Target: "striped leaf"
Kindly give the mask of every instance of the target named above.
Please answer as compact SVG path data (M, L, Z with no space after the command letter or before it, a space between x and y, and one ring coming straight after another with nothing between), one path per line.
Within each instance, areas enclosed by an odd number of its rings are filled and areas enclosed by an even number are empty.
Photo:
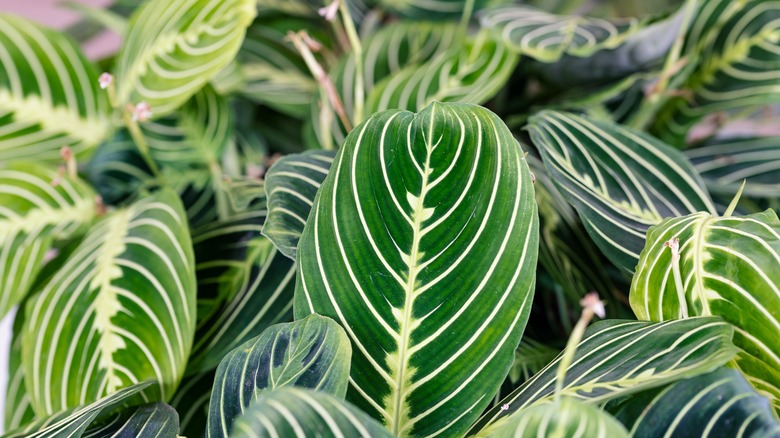
M734 343L742 350L733 365L744 373L756 389L771 400L776 409L780 410L780 303L780 221L773 210L741 217L716 217L702 213L667 220L649 230L648 239L631 286L630 305L639 319L658 321L678 318L682 315L718 315L735 326ZM679 239L680 263L673 263L670 249L663 245L672 239Z
M623 425L609 414L591 405L586 404L574 398L564 397L559 400L535 405L529 408L522 410L478 435L496 438L527 437L577 437L628 438L629 434Z
M246 29L256 16L256 2L252 0L157 0L146 2L136 11L131 19L116 65L117 97L120 109L128 103L147 102L152 108L154 117L164 116L181 106L234 58L243 40Z
M308 388L343 399L347 389L351 351L351 346L344 330L333 320L317 315L311 315L301 320L270 327L259 336L241 345L226 356L218 366L210 404L207 437L227 437L234 428L234 420L257 403L262 404L263 395L279 388L291 386Z
M712 0L701 3L698 14L691 26L686 51L699 59L698 67L688 78L681 88L688 91L689 96L671 99L658 115L653 128L670 144L684 145L686 135L692 126L703 117L715 112L774 103L780 98L780 59L777 55L780 48L780 1L749 0L738 2L727 0Z
M107 105L105 95L98 87L98 75L76 45L60 34L18 17L0 14L0 94L0 163L12 160L29 159L55 162L60 160L59 151L63 145L69 145L78 157L82 157L107 136L109 127L106 115Z
M717 318L695 318L657 323L635 321L609 320L598 322L589 327L577 348L571 364L567 369L561 395L578 399L590 404L599 404L632 393L660 386L679 379L696 375L723 365L734 357L736 351L731 341L733 330L729 324ZM475 433L505 417L534 405L550 401L554 396L558 368L561 358L560 354L556 359L480 418L469 431Z
M152 157L162 166L184 169L192 167L207 167L218 161L222 152L233 137L233 119L227 99L217 94L210 85L206 85L175 113L167 117L140 125L148 143Z
M168 400L181 379L190 350L195 327L195 276L191 242L183 209L177 195L169 190L164 190L123 209L112 212L92 228L85 239L57 272L28 303L23 336L32 341L23 343L22 360L27 388L36 414L43 416L71 407L85 404L139 381L152 380L155 384L143 392L147 401Z
M561 192L577 210L589 235L610 261L627 272L633 272L644 244L647 229L667 217L677 217L700 211L716 212L714 206L694 169L681 153L646 134L609 122L591 120L563 112L544 111L530 118L529 129L533 142L541 152L545 166Z
M276 250L271 242L260 234L266 214L265 205L260 204L229 220L215 222L193 231L193 241L197 263L196 270L198 281L198 322L193 349L188 365L187 375L215 368L228 352L261 333L271 325L292 320L292 304L294 288L295 264Z
M21 333L24 316L24 312L16 310L14 317L13 330L10 348L8 352L8 371L5 392L5 405L3 429L7 431L18 429L30 423L35 418L35 414L32 408L30 400L25 387L24 376L24 371L21 363L22 345L22 338ZM10 318L12 313L5 317Z
M180 430L179 435L187 437L204 437L206 433L209 405L209 401L215 377L215 370L212 370L191 376L186 376L182 381L170 403L171 406L175 408L178 414L180 423Z
M90 187L81 180L71 178L39 164L17 162L0 168L0 319L27 294L40 270L47 252L54 242L72 238L83 233L96 214L95 194Z
M315 150L297 154L290 154L282 157L270 168L265 177L265 186L269 208L268 217L264 225L263 232L285 256L295 259L299 239L312 207L315 196L333 161L335 151L322 151Z
M461 17L466 9L470 7L477 11L493 4L510 2L507 0L426 0L422 1L402 0L377 0L380 6L394 13L404 17L414 19L439 20L456 19Z
M82 438L103 438L126 437L149 438L171 438L179 435L179 421L177 412L171 407L163 403L158 402L134 408L127 409L106 423L97 425L87 429Z
M746 196L767 198L776 197L780 191L780 139L776 137L748 137L744 138L717 139L709 142L704 146L685 151L686 155L703 178L708 189L711 193L733 197L740 189L742 182L747 180L742 194Z
M676 437L698 436L705 437L715 436L732 437L752 436L759 437L780 437L780 425L767 399L759 396L741 374L734 370L722 368L710 373L678 381L666 387L640 393L617 405L612 411L619 420L631 428L631 437L648 438L661 436Z
M480 104L484 103L494 96L505 84L514 70L519 57L510 51L487 31L483 31L461 44L457 44L450 50L422 64L410 66L401 70L377 84L367 97L366 107L369 113L390 109L401 109L413 111L420 111L435 101Z
M100 195L103 202L109 205L121 205L133 197L153 176L151 171L140 154L135 144L126 130L118 130L113 137L98 147L87 164L84 173L87 179Z
M144 382L123 388L112 394L105 396L90 404L58 413L36 421L20 429L15 430L3 435L3 438L65 438L81 436L90 424L102 414L111 412L145 389L151 386L152 382Z
M232 437L238 438L293 437L318 436L323 434L338 437L359 437L388 438L392 436L382 425L356 407L329 394L295 387L285 387L270 391L263 391L258 394L258 398L236 422Z
M491 112L473 105L435 103L418 114L402 111L388 111L376 114L352 131L335 159L333 167L321 187L299 244L295 308L296 319L314 312L334 318L347 330L353 344L350 400L384 423L394 435L462 434L495 393L512 365L514 352L528 318L533 292L538 243L538 221L530 174L519 145L504 124Z

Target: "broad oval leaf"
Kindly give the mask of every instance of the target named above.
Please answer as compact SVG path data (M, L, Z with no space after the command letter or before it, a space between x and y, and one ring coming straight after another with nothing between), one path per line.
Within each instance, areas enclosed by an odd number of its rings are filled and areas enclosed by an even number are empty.
M628 438L629 434L625 427L611 415L594 406L586 404L574 398L564 397L558 400L533 406L520 411L501 422L496 424L488 430L481 432L478 436L499 438L522 437L575 437Z
M314 150L298 154L290 154L284 156L274 163L265 176L265 188L268 201L268 216L263 228L263 232L285 256L295 259L299 239L312 207L317 191L327 175L335 155L335 151L320 151Z
M121 389L114 393L103 397L92 403L42 418L20 429L15 430L3 435L3 438L44 438L81 436L90 424L100 415L111 411L119 407L145 389L153 384L150 382L142 382Z
M742 217L714 217L704 212L680 218L668 219L649 230L647 242L633 280L629 299L633 310L639 319L659 321L680 318L685 307L689 315L719 315L735 327L734 343L742 350L733 365L743 372L760 393L768 397L780 411L780 299L780 221L773 209L764 212ZM673 263L671 249L664 245L673 239L679 239L679 263ZM674 279L679 274L680 282Z
M107 136L109 127L105 113L108 107L104 93L98 87L98 74L76 45L62 35L21 18L0 13L0 103L0 162L23 159L43 160L54 162L60 160L59 151L63 145L69 145L78 157L84 156Z
M538 244L538 220L530 174L520 146L503 123L491 112L473 105L435 103L418 114L401 111L388 111L376 114L349 134L319 192L299 243L295 311L298 318L314 312L335 318L347 331L353 344L350 400L380 420L396 435L461 434L490 400L511 367L514 352L527 321L533 290Z
M238 438L281 437L294 436L301 437L326 435L340 437L356 437L389 438L393 436L379 423L356 407L327 393L292 387L285 387L270 391L262 391L249 408L236 422L232 437Z
M93 227L57 273L28 302L23 334L31 342L24 342L22 356L26 385L36 414L43 416L92 401L138 381L151 380L156 383L144 391L148 400L169 400L181 379L191 347L195 326L195 269L189 232L181 203L174 191L164 190L124 209L113 211Z
M649 438L661 436L677 437L696 436L739 436L776 437L780 436L780 425L767 399L758 394L738 371L724 368L712 372L678 381L666 387L640 393L608 409L622 422L631 428L631 436L638 438Z
M36 164L16 162L0 169L0 318L22 299L30 289L44 262L45 257L53 242L72 238L84 232L96 213L95 193L88 185L79 179L59 174L56 170Z
M118 58L116 70L118 103L120 109L129 103L135 104L145 100L151 107L155 118L174 111L205 85L209 79L230 63L238 51L245 35L245 31L256 15L256 0L156 0L144 3L134 14L130 21L124 44Z
M351 346L343 329L331 319L317 315L311 315L301 320L270 327L259 336L243 344L224 357L217 371L210 404L207 437L224 437L230 435L234 427L233 422L239 415L249 409L267 394L278 388L293 386L308 388L343 399L347 389L351 351Z
M198 321L194 344L187 371L188 375L215 368L227 353L274 324L291 320L295 270L294 262L277 251L269 240L260 234L267 211L264 204L260 204L239 215L224 221L217 221L194 230L193 236L198 284Z
M148 438L168 438L177 437L179 433L179 420L177 412L171 406L159 402L126 409L106 423L94 426L86 430L82 438L104 438L125 437Z
M662 385L682 378L699 374L723 365L734 357L736 350L731 341L734 330L729 324L718 318L702 317L659 323L617 320L600 321L590 326L578 346L571 364L567 369L561 395L578 399L590 404L599 404L618 397ZM509 415L553 398L561 354L556 359L484 415L472 427L470 431L475 433Z
M715 212L715 208L698 175L684 156L678 151L643 133L609 122L591 120L568 113L544 110L530 119L529 129L533 142L540 151L546 168L562 193L577 210L589 235L610 261L627 272L633 272L644 244L647 230L666 217L677 217L700 211Z

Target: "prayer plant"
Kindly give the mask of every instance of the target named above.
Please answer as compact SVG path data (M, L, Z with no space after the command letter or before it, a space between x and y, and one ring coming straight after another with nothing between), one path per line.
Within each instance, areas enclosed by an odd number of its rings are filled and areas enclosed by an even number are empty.
M84 19L62 33L9 14L0 14L0 316L14 318L4 421L5 437L207 437L694 436L780 436L780 219L780 136L773 113L780 102L780 1L689 0L657 2L651 17L644 2L453 0L339 0L325 4L312 0L119 0L105 10L71 4ZM80 43L105 27L123 36L119 53L94 63L81 54Z

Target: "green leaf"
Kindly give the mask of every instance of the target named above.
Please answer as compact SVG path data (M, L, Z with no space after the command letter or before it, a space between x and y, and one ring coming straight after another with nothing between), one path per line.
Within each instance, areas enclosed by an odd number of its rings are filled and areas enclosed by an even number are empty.
M89 186L81 180L62 175L53 169L36 164L17 162L0 168L0 318L22 299L30 289L44 262L46 254L52 246L53 242L73 238L83 233L96 214L95 194Z
M215 374L215 370L213 370L191 376L185 377L178 388L176 393L169 404L176 409L180 420L180 430L179 435L187 437L205 437L206 431L210 396L214 381Z
M723 365L735 356L736 350L732 344L733 328L727 323L717 318L707 318L703 317L657 323L634 321L608 320L595 323L589 327L577 348L571 364L567 369L561 395L578 399L590 404L600 404L612 399L662 385L682 378L696 375ZM560 354L556 359L484 415L472 427L470 432L478 432L500 419L539 403L551 400L554 396L558 368L561 358Z
M629 437L628 431L622 424L609 414L597 408L570 397L564 397L559 400L539 404L520 411L497 424L488 431L483 431L478 435L498 438L521 437L572 437L576 436L614 438Z
M586 119L572 114L552 111L544 111L530 118L529 130L533 142L541 152L545 166L553 180L566 198L577 210L589 235L610 261L627 272L633 272L644 244L647 229L667 217L676 217L699 211L715 212L715 208L694 169L681 153L646 134L609 122Z
M190 350L195 327L195 276L191 242L181 203L174 191L164 190L123 209L112 212L95 225L84 240L50 281L44 284L27 305L23 336L32 341L23 343L22 359L27 389L37 415L42 416L92 401L139 381L152 380L155 384L143 392L149 401L169 400L181 378Z
M524 335L515 353L515 360L508 376L510 380L513 384L521 383L527 380L543 368L558 355L559 351L534 340Z
M318 436L324 433L326 436L388 438L392 436L383 426L356 407L329 394L293 387L285 387L270 391L261 391L257 399L242 416L237 419L232 437L239 438L249 437L254 438L264 437L311 436Z
M252 0L158 0L145 2L134 14L130 21L123 47L118 56L116 71L118 104L120 109L129 103L135 104L145 100L151 107L154 117L164 116L178 108L206 84L209 79L230 63L237 53L245 35L245 31L256 15L256 2Z
M265 185L269 209L268 216L264 225L263 232L285 256L295 259L299 239L312 207L317 191L325 178L333 161L335 151L314 151L285 155L273 164L265 176Z
M448 20L460 18L471 3L472 11L477 11L491 5L499 3L506 3L510 0L443 0L425 1L403 0L378 0L380 6L394 13L410 19L444 20Z
M401 111L387 111L376 114L349 134L316 198L299 244L295 308L296 319L315 312L334 318L346 329L354 348L349 399L376 418L380 418L394 435L461 434L489 402L508 372L529 313L533 292L538 243L538 221L530 174L519 144L495 114L474 105L435 103L418 114Z
M777 55L780 42L780 8L773 2L754 0L735 2L728 0L711 0L703 3L689 33L686 52L696 56L699 61L699 65L680 88L687 91L687 96L674 98L667 103L655 120L654 129L669 144L684 145L686 135L692 126L703 117L715 112L774 103L780 96L780 60Z
M81 436L89 425L100 415L114 410L145 389L151 386L152 382L142 382L118 390L112 394L105 396L90 404L58 413L36 421L22 428L10 432L2 436L2 438L53 438Z
M665 436L675 437L696 436L741 436L780 437L780 424L775 416L768 400L760 396L755 391L738 371L722 368L710 373L678 381L666 387L640 393L631 397L611 410L619 420L631 428L631 436L637 438Z
M685 151L686 155L701 175L710 193L729 196L731 198L736 195L745 179L746 183L742 192L743 196L770 198L776 197L780 191L780 141L777 137L737 137L739 138L715 139L700 147Z
M249 339L258 335L271 325L292 320L292 304L294 288L295 264L276 250L271 242L260 234L266 214L265 205L257 205L241 215L226 221L219 221L197 229L193 233L198 283L198 322L193 349L188 365L188 374L215 368L226 354Z
M125 437L152 438L167 438L179 436L179 421L177 412L171 406L158 402L126 410L106 424L99 424L88 429L81 438L102 438Z
M261 335L241 345L226 356L218 367L211 398L207 437L229 436L234 428L233 422L240 414L256 404L263 404L263 394L273 393L275 389L290 386L305 387L343 399L347 389L351 351L351 346L343 329L333 320L317 315L311 315L296 322L271 326Z
M30 400L25 387L24 376L24 370L21 363L22 345L22 338L21 333L24 316L24 312L17 310L14 316L13 330L10 349L8 355L8 375L5 395L4 430L8 431L18 429L34 420L35 414L32 408Z
M153 177L152 173L126 130L118 130L113 138L98 147L87 164L84 173L88 180L100 195L103 202L109 205L119 205L131 199L133 195Z
M632 282L630 297L631 306L639 319L659 321L679 318L683 315L719 315L735 327L734 344L742 350L733 365L742 371L757 390L772 401L776 409L780 408L780 280L780 221L773 210L741 217L717 217L704 213L666 220L649 231L647 242ZM672 239L679 239L679 263L672 262L671 251L664 244ZM679 269L679 282L675 280L675 268Z
M98 87L98 75L76 45L60 34L18 17L0 14L0 99L0 162L24 159L54 162L60 161L59 151L63 145L69 145L78 157L84 156L107 136L109 127L106 115L107 105L105 95Z

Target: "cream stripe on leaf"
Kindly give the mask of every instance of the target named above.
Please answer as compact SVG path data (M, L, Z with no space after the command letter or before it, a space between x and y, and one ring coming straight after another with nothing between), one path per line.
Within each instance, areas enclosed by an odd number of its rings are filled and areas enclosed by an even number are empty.
M758 394L739 371L723 368L709 373L681 380L665 387L639 393L626 400L608 408L614 415L630 429L632 437L647 438L662 436L745 437L780 437L780 425L768 400Z
M234 58L240 47L246 30L256 15L256 2L252 0L156 0L144 3L134 14L130 21L124 44L118 58L115 76L117 80L117 97L121 108L128 103L148 102L156 118L172 112L183 104Z
M261 201L243 214L227 221L219 221L193 230L193 239L196 261L196 273L198 281L198 321L193 350L188 363L187 375L215 368L226 354L246 341L258 335L271 325L291 320L295 272L295 263L280 253L267 238L260 235L266 215L265 203Z
M81 180L58 174L56 170L37 164L17 162L0 168L0 318L25 296L32 286L43 264L44 258L54 243L77 237L84 233L96 214L95 194L91 188Z
M190 376L185 376L178 388L170 404L177 412L179 416L180 431L178 435L189 437L204 436L207 425L208 408L215 375L215 370L210 371Z
M259 397L280 388L292 386L311 389L343 399L347 390L351 353L350 342L344 330L332 319L316 315L311 315L301 320L271 326L260 335L239 346L224 357L217 370L209 407L207 437L221 437L232 436L235 431L234 421L245 411L252 410Z
M177 412L170 406L160 402L140 406L136 408L126 408L106 424L99 424L86 430L82 438L136 437L143 438L171 438L179 435L179 420Z
M475 12L497 2L494 0L388 0L378 0L380 6L396 14L413 19L443 20L460 18L470 3Z
M103 397L91 403L41 418L22 428L8 432L3 438L49 438L53 437L62 438L80 437L92 422L100 419L110 412L133 400L141 392L151 386L151 382L142 382L121 389L114 393Z
M734 342L741 350L739 356L730 365L742 371L761 394L769 398L780 412L780 222L774 210L738 217L714 217L704 212L679 218L668 219L651 229L631 286L630 305L639 319L658 321L681 318L686 307L688 315L718 315L736 327ZM672 250L664 245L673 239L679 239L679 263L672 262ZM674 269L679 269L680 282L675 281Z
M313 313L325 314L342 324L354 345L349 400L380 420L396 436L456 435L464 432L495 393L512 365L513 356L528 317L533 291L538 244L538 220L531 176L519 145L504 124L491 112L474 105L435 103L418 114L395 110L377 113L350 133L317 195L297 249L298 271L294 311L297 318Z
M243 415L237 418L231 437L240 438L283 437L303 438L307 437L325 435L340 438L358 437L373 438L388 438L392 436L381 424L353 405L324 392L295 387L283 387L272 391L261 391Z
M268 201L268 217L263 227L263 232L285 256L295 259L299 239L312 207L316 193L329 171L335 152L331 151L307 151L300 154L287 154L274 163L265 176L265 188Z
M642 390L661 386L679 379L696 375L724 364L735 356L736 350L732 343L733 329L729 324L718 318L700 317L659 323L622 320L610 320L598 322L589 327L577 348L571 364L567 369L560 396L576 398L589 404L600 404ZM487 412L470 429L469 433L477 433L526 409L553 400L561 354L542 370Z
M30 399L25 388L24 375L24 371L21 363L22 345L22 338L21 333L24 316L24 310L15 312L11 345L8 354L8 378L4 395L5 404L4 421L3 425L5 431L12 431L28 424L35 418L35 414L32 409ZM23 302L20 308L23 309Z
M0 13L0 111L0 163L12 160L29 159L55 162L60 160L59 151L63 145L68 145L79 156L84 156L107 136L109 128L106 115L107 105L105 94L98 87L98 74L76 45L60 34L21 18Z
M683 53L693 55L699 60L695 69L680 87L688 92L686 98L674 97L662 109L655 120L654 129L667 143L683 146L690 127L710 113L775 103L780 95L780 60L778 56L780 40L780 1L749 0L737 2L729 0L709 0L701 5L687 38L688 46Z
M23 336L31 341L23 343L22 356L26 387L36 414L42 416L87 403L139 381L152 380L155 385L143 391L147 401L169 400L183 374L192 343L195 326L196 287L193 254L186 218L178 196L170 189L146 197L126 208L112 212L98 222L50 280L41 286L27 304Z
M649 227L658 223L665 217L677 217L700 211L715 212L715 208L696 171L681 153L646 134L609 122L593 120L567 113L552 111L544 111L530 118L529 128L532 140L541 153L545 166L561 192L577 210L589 235L610 261L627 272L633 272L645 242L645 235Z
M625 427L608 413L598 408L573 398L563 396L561 399L539 404L519 412L506 420L477 435L498 438L523 437L557 437L628 438L629 434Z

